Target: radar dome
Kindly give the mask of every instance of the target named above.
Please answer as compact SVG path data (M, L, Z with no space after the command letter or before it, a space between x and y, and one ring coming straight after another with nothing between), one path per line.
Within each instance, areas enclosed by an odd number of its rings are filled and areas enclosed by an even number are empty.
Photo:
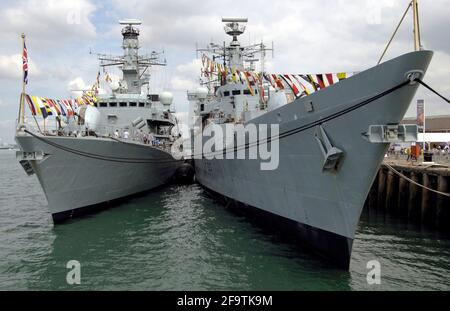
M170 106L172 104L173 100L173 94L169 92L165 91L159 95L159 98L162 105L166 106Z
M86 127L87 127L92 130L96 131L100 121L100 111L95 107L88 105L87 104L84 118Z
M208 89L203 87L198 87L196 91L196 95L198 99L204 99L206 98L208 93Z
M113 91L117 91L118 90L120 86L118 82L117 81L113 81L115 82L112 82L109 84L111 88Z

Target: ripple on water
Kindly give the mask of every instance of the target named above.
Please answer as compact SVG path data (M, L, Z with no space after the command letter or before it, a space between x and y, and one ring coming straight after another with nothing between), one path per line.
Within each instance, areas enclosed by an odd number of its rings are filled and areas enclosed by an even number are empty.
M450 241L444 238L384 219L361 220L354 244L350 272L341 271L285 242L253 225L245 218L233 214L205 195L199 185L173 186L128 200L114 208L61 225L53 226L45 199L35 177L27 177L15 160L13 155L0 152L0 259L0 289L86 289L109 290L133 289L166 290L256 290L260 289L287 290L401 290L418 289L449 290L450 254ZM82 270L82 284L74 288L66 284L66 262L72 259L80 260ZM382 267L382 284L377 287L368 286L366 280L366 262L373 259L379 260Z

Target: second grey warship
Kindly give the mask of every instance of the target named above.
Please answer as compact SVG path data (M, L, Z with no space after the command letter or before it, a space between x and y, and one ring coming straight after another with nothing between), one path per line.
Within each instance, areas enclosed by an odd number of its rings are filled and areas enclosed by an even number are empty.
M203 56L203 86L188 93L192 114L200 120L193 124L194 147L191 155L195 158L196 180L210 192L223 198L230 204L263 216L264 223L287 233L291 239L304 242L342 268L348 269L356 230L366 197L390 142L413 141L417 138L417 127L402 125L400 123L419 85L415 79L423 78L432 57L432 51L421 50L405 54L355 74L270 74L264 71L264 66L259 73L252 66L255 59L255 46L242 46L237 39L245 30L246 18L223 18L225 32L233 38L228 46L211 43L204 51L212 56ZM231 140L219 138L214 150L205 155L204 150L214 128L222 128L225 133L227 125L239 125L249 128L264 125L276 125L280 128L277 136L265 135L270 139L250 141L249 134L244 143L238 144L231 131ZM260 158L236 158L240 149L249 152L252 147L271 143L277 141L279 145L279 163L275 169L263 170L261 165L265 162ZM261 43L259 50L263 55L267 48ZM230 149L231 157L225 157Z
M67 125L57 130L42 129L37 121L34 127L23 115L19 122L15 138L21 150L17 152L17 158L29 175L36 175L44 191L54 223L63 221L102 203L158 187L168 182L181 163L171 155L171 147L176 138L172 132L177 122L171 111L172 95L166 91L159 94L141 93L142 86L149 83L149 77L146 73L147 69L155 65L164 65L166 61L160 61L156 51L148 56L138 55L139 43L139 30L136 26L141 24L139 20L127 20L119 22L124 26L122 30L124 55L120 56L99 55L101 67L120 66L123 76L119 82L111 83L112 92L108 94L99 94L91 105L82 105L76 108L72 107L74 117L66 118ZM31 95L30 110L33 102L38 101L40 106L44 100ZM49 103L56 103L47 99L47 109ZM29 95L21 94L28 99ZM69 106L70 102L62 101Z

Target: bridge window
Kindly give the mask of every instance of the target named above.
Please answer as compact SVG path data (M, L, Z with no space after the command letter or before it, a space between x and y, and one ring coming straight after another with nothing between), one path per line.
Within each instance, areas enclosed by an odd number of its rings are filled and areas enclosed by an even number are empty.
M137 105L137 103L135 102L130 102L129 105L131 107L136 107Z
M100 102L99 105L99 107L107 107L107 103L105 102Z
M244 95L248 95L251 94L250 91L251 90L245 89L243 92Z
M144 107L145 105L145 103L143 102L139 102L139 107Z
M127 107L127 103L125 102L120 102L120 107Z
M159 101L159 95L157 94L149 94L148 97L151 101Z
M117 103L115 102L110 102L109 105L111 107L117 107Z
M240 95L241 93L241 91L239 90L233 90L232 93L232 95Z
M225 96L229 96L230 94L230 92L228 91L224 91L223 94Z

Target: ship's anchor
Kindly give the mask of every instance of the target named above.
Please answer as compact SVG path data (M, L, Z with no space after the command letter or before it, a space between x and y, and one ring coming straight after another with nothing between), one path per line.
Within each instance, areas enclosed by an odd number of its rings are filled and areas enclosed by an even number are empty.
M323 166L323 170L337 171L338 165L343 156L343 151L338 148L333 146L330 141L325 131L321 125L319 125L316 130L315 137L324 158Z

